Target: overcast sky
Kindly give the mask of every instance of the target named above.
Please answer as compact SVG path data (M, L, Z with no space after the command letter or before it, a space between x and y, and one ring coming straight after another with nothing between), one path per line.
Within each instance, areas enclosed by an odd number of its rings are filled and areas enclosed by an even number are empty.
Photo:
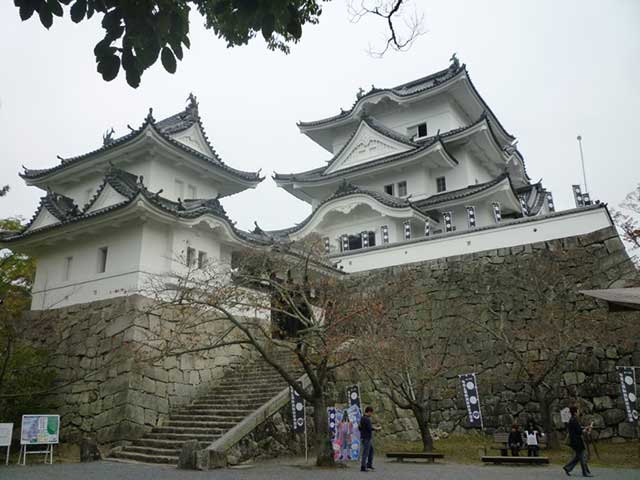
M166 74L159 64L143 75L141 86L135 90L127 86L123 75L106 84L96 72L92 48L103 35L97 19L79 25L56 20L49 32L35 19L22 23L12 1L0 2L0 184L11 184L11 194L0 202L0 217L19 215L30 218L43 192L25 185L18 176L22 165L40 169L58 164L57 156L76 156L101 146L103 132L113 126L118 136L128 133L127 124L138 127L152 106L157 120L183 109L189 92L196 93L207 134L223 160L234 168L263 171L268 177L258 188L222 201L240 228L251 228L256 218L263 228L281 228L302 220L311 207L277 188L271 178L272 171L295 172L323 165L329 154L297 131L297 120L313 120L338 113L340 107L350 108L359 87L390 87L445 68L453 51L467 66L474 84L508 131L518 137L529 175L551 189L559 208L573 207L570 185L582 181L576 134L582 134L589 190L594 198L616 205L640 180L640 160L635 143L640 134L640 0L593 1L581 0L450 0L444 1L415 0L425 14L425 33L408 53L391 53L380 60L366 56L365 49L385 32L382 24L372 18L353 26L349 21L344 0L326 3L319 26L305 26L301 43L288 55L267 51L261 37L248 46L230 49L202 26L201 18L192 13L191 44L175 75Z

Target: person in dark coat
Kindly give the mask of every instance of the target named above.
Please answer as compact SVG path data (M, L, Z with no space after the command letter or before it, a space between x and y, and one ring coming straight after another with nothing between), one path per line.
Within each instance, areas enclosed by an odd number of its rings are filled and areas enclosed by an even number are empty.
M523 438L521 433L517 424L514 424L508 437L507 445L511 450L512 456L519 456L519 452L523 445Z
M373 431L380 429L373 426L371 420L373 413L373 409L371 406L367 406L363 415L360 421L359 430L360 430L361 446L361 471L365 472L368 470L374 470L373 463L374 454L373 439Z
M587 464L586 447L583 438L583 431L590 432L592 427L590 426L583 429L578 420L578 410L576 406L570 406L571 418L568 424L568 428L569 444L574 452L574 456L563 468L564 472L569 476L571 472L579 462L581 466L583 477L591 477Z

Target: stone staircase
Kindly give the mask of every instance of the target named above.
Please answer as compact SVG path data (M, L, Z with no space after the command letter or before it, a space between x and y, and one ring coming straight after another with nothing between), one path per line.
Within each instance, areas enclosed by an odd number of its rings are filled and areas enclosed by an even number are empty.
M202 449L206 447L286 388L287 384L277 372L260 357L226 375L210 393L198 398L189 405L180 407L170 413L168 420L158 427L154 427L150 432L121 449L117 449L111 454L112 458L122 459L150 463L177 464L182 445L189 440L199 440ZM278 353L279 363L289 366L288 371L298 377L302 375L301 371L294 368L294 356L287 353Z

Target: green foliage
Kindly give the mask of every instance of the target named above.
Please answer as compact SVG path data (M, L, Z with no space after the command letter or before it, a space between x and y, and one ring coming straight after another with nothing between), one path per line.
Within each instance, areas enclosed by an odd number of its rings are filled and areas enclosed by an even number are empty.
M22 313L28 309L31 298L30 293L35 271L35 261L28 256L7 250L0 252L0 327L0 421L8 421L19 422L19 415L26 413L39 412L39 408L44 408L39 393L51 388L54 377L53 371L47 367L49 357L45 351L31 346L22 340L22 333L25 326L21 321ZM22 228L21 222L15 219L0 220L0 230L18 230Z
M320 3L325 0L80 0L13 0L24 22L37 14L42 25L48 29L53 25L53 16L62 17L66 7L74 24L90 19L94 14L103 16L101 24L105 32L104 38L95 45L94 52L98 71L106 82L117 77L122 66L129 85L135 88L139 86L143 72L155 63L160 55L162 64L168 73L176 72L176 60L183 59L183 46L190 48L189 31L189 15L193 6L204 18L205 26L227 42L228 47L244 45L259 34L263 36L269 49L289 53L290 44L299 42L302 34L302 26L307 23L316 24L322 11Z

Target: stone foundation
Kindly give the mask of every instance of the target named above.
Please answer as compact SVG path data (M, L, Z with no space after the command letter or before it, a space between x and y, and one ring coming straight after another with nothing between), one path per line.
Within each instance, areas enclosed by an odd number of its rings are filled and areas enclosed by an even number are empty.
M62 439L71 440L85 434L95 436L100 443L116 443L134 439L153 426L159 425L172 408L185 404L214 386L219 378L250 354L241 347L228 347L199 355L189 354L140 363L136 347L147 342L159 348L175 334L171 318L141 313L148 301L139 295L43 312L31 312L24 318L33 343L53 349L53 366L60 371L61 389L52 399L62 420ZM606 312L606 305L578 294L576 290L638 285L637 271L632 267L615 230L611 228L578 237L459 256L358 274L351 277L367 276L367 282L393 285L400 271L409 270L416 273L418 287L433 294L440 300L461 300L477 304L479 286L463 274L476 265L491 264L509 270L521 259L540 250L564 251L569 254L561 269L576 287L575 309ZM562 365L563 375L562 386L554 409L556 426L561 427L558 410L576 401L581 403L600 438L633 438L633 429L626 423L615 369L616 365L640 365L640 339L630 346L616 345L605 338L600 342L572 353ZM525 415L532 415L539 421L540 408L527 385L514 381L505 382L504 366L485 333L475 332L471 351L477 362L460 368L458 372L478 371L481 400L486 432L507 428L514 420L524 421ZM288 405L243 439L230 453L237 460L303 452L302 437L291 434L290 413ZM342 372L329 403L346 404L345 385L360 381L364 403L374 405L383 430L378 436L381 440L414 441L420 439L411 412L396 409L388 400L372 393L358 372ZM449 432L466 432L466 412L456 375L449 375L440 393L433 397L431 426ZM418 313L424 301L424 294L398 299L396 310L389 321ZM640 322L638 312L606 313L613 323ZM209 332L190 337L190 347L206 344ZM518 302L516 290L511 301ZM148 358L153 349L144 352Z
M59 390L47 400L54 406L53 412L61 414L61 436L63 440L76 440L83 435L92 435L101 443L118 443L136 438L152 427L161 424L171 409L189 402L196 396L211 389L225 372L241 362L249 353L245 348L227 347L197 354L185 354L178 356L168 356L161 354L167 343L175 339L175 324L168 318L145 312L150 303L146 298L137 295L56 309L45 312L28 312L24 319L31 342L52 350L52 364L59 372ZM186 349L206 345L208 331L204 327L200 336L190 337Z
M364 273L368 283L393 286L402 271L415 272L416 289L406 289L418 293L398 299L390 321L413 317L424 308L429 308L421 291L428 292L440 301L449 301L478 306L483 286L466 273L481 265L500 265L500 273L512 269L520 260L541 250L566 252L559 269L575 290L571 303L576 311L601 314L615 328L640 324L640 311L609 312L606 304L580 294L577 290L635 286L640 284L637 271L632 265L614 228L608 228L587 235L447 258ZM491 432L498 430L508 431L514 421L523 424L530 414L540 424L540 406L529 387L524 382L511 380L494 341L483 331L471 328L470 355L474 362L458 368L455 374L450 374L432 401L431 426L449 432L466 432L466 410L456 374L477 371L485 430ZM599 438L623 437L634 438L634 429L626 422L615 366L640 364L640 336L624 345L613 343L605 336L597 344L586 345L574 352L559 366L563 373L559 395L553 409L554 425L563 429L558 410L574 403L581 404L585 423L593 421L596 434ZM416 441L420 438L412 412L398 409L387 399L373 393L366 383L361 383L363 400L374 405L381 422L385 427L377 437L394 441ZM347 378L341 384L337 400L345 404L344 387L348 382L359 378L358 372L345 372ZM511 308L509 320L524 323L527 319L526 309ZM520 295L514 285L513 294L506 301L511 305L518 305ZM526 352L528 347L525 341L521 346ZM466 346L454 345L461 351ZM529 351L534 357L537 352Z

